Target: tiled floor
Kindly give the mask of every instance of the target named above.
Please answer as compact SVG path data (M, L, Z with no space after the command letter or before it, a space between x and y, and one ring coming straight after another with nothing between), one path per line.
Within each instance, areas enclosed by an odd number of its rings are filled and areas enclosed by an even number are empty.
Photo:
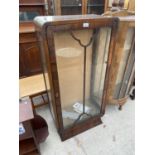
M37 109L37 113L44 117L46 120L48 124L49 128L49 135L45 142L40 144L41 154L44 155L134 155L134 129L135 125L134 118L134 110L135 108L134 101L128 100L128 101L123 107L122 111L118 111L118 106L112 105L108 105L106 110L106 114L102 117L103 124L100 125L74 137L70 139L63 142L61 142L61 141L58 134L57 135L56 129L49 110L47 106Z

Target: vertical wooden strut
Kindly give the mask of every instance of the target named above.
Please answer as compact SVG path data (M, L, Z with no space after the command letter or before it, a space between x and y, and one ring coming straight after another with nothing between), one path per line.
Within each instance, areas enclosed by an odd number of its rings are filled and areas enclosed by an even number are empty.
M86 76L86 48L88 47L84 46L84 64L83 68L84 72L83 77L83 113L85 113L85 90Z
M74 123L75 125L77 121L80 120L81 116L85 114L89 116L91 116L91 115L86 113L85 110L85 99L86 101L85 96L85 92L86 78L86 60L87 48L92 42L95 37L94 37L97 33L97 32L94 34L93 34L88 43L88 44L85 45L81 43L81 40L75 37L72 31L70 33L74 40L75 39L80 45L81 46L82 46L84 50L84 57L83 61L84 59L83 72L84 70L83 77L83 112L82 112Z

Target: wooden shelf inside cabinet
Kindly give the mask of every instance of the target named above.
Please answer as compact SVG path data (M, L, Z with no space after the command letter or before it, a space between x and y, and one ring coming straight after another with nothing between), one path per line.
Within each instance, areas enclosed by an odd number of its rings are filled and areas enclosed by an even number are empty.
M100 4L89 4L88 7L104 7L104 5Z
M30 155L31 152L37 150L39 152L39 145L38 144L33 130L31 122L34 118L33 112L30 100L25 98L26 99L20 100L19 107L19 123L22 123L23 127L24 127L25 131L24 133L19 135L19 151L20 155L26 155L26 154ZM38 155L40 154L38 152Z
M19 141L31 138L33 138L31 127L30 121L25 121L27 122L23 122L23 126L24 126L26 132L19 136L19 140L21 140Z
M62 8L65 7L81 7L81 5L65 5L61 6Z
M20 141L19 144L19 151L21 155L27 154L35 150L36 150L36 148L35 143L33 138L31 138L29 139Z
M48 135L49 135L47 121L46 123L45 119L38 115L34 115L33 114L32 108L31 104L30 99L25 98L22 100L20 100L19 109L19 124L20 122L24 129L24 133L20 134L19 135L19 149L20 155L40 155L39 144L40 143L45 141ZM33 115L33 117L31 116Z

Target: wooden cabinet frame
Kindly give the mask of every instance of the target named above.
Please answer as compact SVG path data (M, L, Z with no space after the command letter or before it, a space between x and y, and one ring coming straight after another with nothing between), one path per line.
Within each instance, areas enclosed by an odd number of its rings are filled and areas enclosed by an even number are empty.
M132 70L128 81L127 88L126 88L124 97L116 99L115 100L113 96L116 82L116 81L118 74L120 65L121 65L122 56L124 52L124 47L128 30L130 28L135 29L135 17L133 13L126 11L121 11L117 12L109 12L105 14L104 15L104 16L109 15L114 17L115 16L119 17L120 22L119 25L117 37L117 41L115 50L112 61L112 65L110 73L110 84L108 90L108 103L117 104L119 105L119 109L121 110L123 104L127 101L129 94L130 89L132 85L135 75L135 66L133 62L133 65ZM128 56L124 71L123 72L123 79L124 80L125 75L130 64L131 55L135 50L135 34L134 34L132 39L130 51ZM120 92L119 93L119 97L123 89L122 90L123 85L121 84ZM123 81L122 82L123 83L125 81Z
M105 113L105 109L107 101L107 90L109 83L109 73L111 65L112 57L114 51L115 45L115 37L117 32L118 22L118 18L111 18L93 15L88 15L84 17L82 16L70 16L46 18L47 17L39 17L35 19L36 27L36 29L40 43L40 48L42 55L45 59L47 63L43 62L44 65L47 70L44 70L44 75L46 86L48 93L49 99L51 99L50 103L51 111L54 111L55 122L62 141L67 139L80 133L101 123L101 119L100 117ZM99 114L88 119L83 122L74 125L68 128L64 128L63 124L61 104L60 91L58 76L57 62L56 57L53 36L49 36L49 32L57 32L65 30L65 31L69 30L77 30L99 28L101 27L107 27L111 28L111 35L109 48L108 55L107 67L106 70L104 86L102 94L103 94L102 99L101 105L100 114ZM86 22L89 23L89 27L85 27L85 29L82 25ZM49 88L47 88L47 82L49 82ZM49 43L50 40L50 45Z

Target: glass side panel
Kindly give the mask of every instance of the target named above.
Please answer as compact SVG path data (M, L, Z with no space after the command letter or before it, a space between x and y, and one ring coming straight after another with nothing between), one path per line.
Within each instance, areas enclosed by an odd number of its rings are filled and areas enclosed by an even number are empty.
M103 28L96 30L78 30L71 32L67 31L59 32L54 32L54 40L55 44L57 65L58 73L61 102L63 120L64 128L68 127L91 117L92 116L99 115L100 111L103 87L104 87L104 82L106 66L107 57L110 39L111 32L110 28ZM81 44L77 41L80 40Z
M52 103L51 91L52 89L50 86L48 70L47 61L45 54L46 55L44 52L45 50L44 51L44 46L41 46L39 43L40 47L40 49L41 53L40 51L41 56L42 60L41 58L42 63L43 73L45 82L45 86L47 91L47 98L49 101L50 110L53 118L56 123L55 119L56 120L54 113L53 106L51 105ZM38 34L39 37L41 34Z
M120 93L119 98L123 98L125 95L126 91L129 81L132 71L133 67L134 67L135 57L135 50L133 49L132 53L131 53L128 65L126 69L126 72L124 76L123 82L122 89Z
M91 84L93 87L92 93L93 99L96 103L101 104L102 95L104 82L105 77L106 67L107 66L105 62L107 61L108 57L109 46L111 30L108 28L103 28L99 30L99 33L97 38L95 42L96 50L94 50L93 60L94 58L93 65L93 75L92 77L93 79Z
M35 17L40 15L39 12L34 11L32 12L19 12L19 21L33 21L33 20Z
M96 1L92 0L88 0L87 5L87 13L90 14L100 14L104 13L104 1L102 0L94 0Z
M132 42L134 34L134 28L129 28L127 33L126 40L124 45L124 49L122 57L120 64L120 66L118 72L116 83L114 93L113 95L114 99L119 99L120 97L120 90L123 85L124 88L124 85L127 85L127 81L125 81L123 80L126 66L128 61L129 56L131 47L132 46ZM130 65L132 66L133 62L132 64L132 60ZM121 97L123 97L122 94Z
M73 1L69 0L61 0L61 14L64 15L78 15L82 14L82 0L71 0Z

